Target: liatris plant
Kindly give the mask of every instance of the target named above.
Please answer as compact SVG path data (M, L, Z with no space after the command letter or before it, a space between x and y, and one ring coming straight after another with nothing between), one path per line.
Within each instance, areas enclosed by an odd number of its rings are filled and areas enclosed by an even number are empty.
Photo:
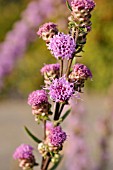
M51 22L45 24L40 27L37 33L46 43L47 48L51 53L60 63L46 65L41 69L41 73L44 78L44 85L42 89L34 91L29 95L28 99L28 103L32 108L32 113L35 117L35 121L37 121L44 124L44 140L40 139L35 136L29 131L27 127L24 128L34 141L38 143L38 150L42 157L42 161L40 166L41 170L51 169L51 170L55 169L61 160L62 157L60 152L62 151L64 142L69 138L67 134L62 130L61 124L65 119L68 115L72 109L67 110L62 116L62 112L65 106L70 104L69 103L70 98L74 97L78 98L78 93L81 93L84 86L85 82L88 78L92 78L92 73L84 64L76 63L76 59L79 55L77 54L83 51L82 50L86 41L86 36L91 29L91 20L90 22L91 15L91 11L95 8L95 3L91 0L73 0L70 5L66 0L68 8L71 10L71 15L69 18L69 31L67 35L59 31L57 25ZM25 145L23 145L17 149L14 154L14 158L19 160L19 166L26 170L31 169L37 164L32 153L32 148ZM51 105L54 105L54 109L51 109Z

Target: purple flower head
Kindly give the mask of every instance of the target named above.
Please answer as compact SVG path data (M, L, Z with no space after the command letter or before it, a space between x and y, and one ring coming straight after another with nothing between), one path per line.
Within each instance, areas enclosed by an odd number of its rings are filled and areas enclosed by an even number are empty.
M67 35L63 33L58 33L58 35L54 35L53 38L50 39L50 44L48 45L48 49L52 51L50 52L56 57L54 58L61 59L67 59L67 60L71 58L73 58L73 54L75 51L76 44L75 43L74 38L69 35Z
M76 73L76 76L82 79L92 78L92 74L90 70L84 65L79 63L75 64L73 68L73 72Z
M60 70L60 64L56 63L58 64L48 64L44 66L41 70L42 75L44 75L44 73L52 72L56 72Z
M94 9L95 5L94 1L92 0L73 0L71 3L72 10L75 11L76 11L76 9L82 10L91 11Z
M21 160L19 159L29 159L33 157L33 152L32 154L33 150L33 149L34 148L29 145L25 144L21 144L17 149L16 147L16 150L13 155L13 157L15 160L17 159Z
M36 106L43 103L48 103L48 99L47 94L45 90L37 90L35 91L34 91L30 94L29 95L28 100L28 104L32 106Z
M43 37L41 38L47 42L51 41L50 40L50 38L54 37L52 36L58 33L57 25L51 22L47 23L46 23L40 27L37 33L37 35L39 35L41 37Z
M51 128L50 132L48 136L49 141L51 145L56 146L56 147L61 146L66 139L67 137L66 133L63 131L62 132L62 128L60 126L56 126L56 127Z
M69 99L74 93L74 85L73 83L69 83L66 79L65 77L61 77L61 78L53 80L53 81L49 88L50 91L49 92L50 97L53 101L58 102L67 102Z

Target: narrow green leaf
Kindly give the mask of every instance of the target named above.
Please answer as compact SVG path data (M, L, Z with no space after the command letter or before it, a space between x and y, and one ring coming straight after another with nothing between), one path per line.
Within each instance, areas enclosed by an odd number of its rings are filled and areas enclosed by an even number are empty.
M68 1L69 0L66 0L66 4L69 10L70 9L72 12L72 9Z
M61 161L63 157L64 156L61 156L58 161L58 162L53 165L52 168L48 169L51 170L56 170L56 169Z
M34 141L38 143L43 142L35 136L30 132L26 126L24 126L24 128L27 133Z
M62 121L62 123L69 114L71 110L72 109L70 109L66 111L62 117L61 116Z

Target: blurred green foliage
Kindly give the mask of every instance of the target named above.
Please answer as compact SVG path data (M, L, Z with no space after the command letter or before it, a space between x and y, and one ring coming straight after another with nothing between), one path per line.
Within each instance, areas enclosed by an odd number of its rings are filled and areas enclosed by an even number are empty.
M113 52L113 1L109 0L96 0L96 7L92 14L92 30L89 34L87 38L87 42L84 49L83 57L77 61L86 64L91 70L93 74L93 81L88 81L86 87L88 90L97 91L95 92L106 91L113 82L113 56L112 58ZM38 40L30 45L25 55L22 59L18 61L14 69L10 75L5 78L5 85L2 91L2 95L5 94L20 94L25 97L28 93L38 88L40 88L43 83L43 79L40 73L40 69L43 65L43 63L49 63L56 62L54 58L47 49L45 44L42 40L36 39ZM20 13L26 6L29 1L27 0L18 0L20 1L12 0L0 0L0 10L2 14L0 17L0 40L3 40L7 31L11 29L14 22L20 18ZM68 15L63 13L63 17L66 18ZM57 19L55 17L51 19L54 21ZM62 18L59 22L62 23ZM59 16L61 16L60 12ZM67 10L69 9L64 9ZM58 19L58 15L57 18Z

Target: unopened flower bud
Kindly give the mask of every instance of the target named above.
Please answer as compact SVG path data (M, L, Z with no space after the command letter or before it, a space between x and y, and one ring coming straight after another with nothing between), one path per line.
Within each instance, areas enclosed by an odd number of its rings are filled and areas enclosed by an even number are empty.
M92 24L90 20L91 16L91 11L94 9L95 5L94 1L92 0L73 0L71 3L72 13L71 11L71 16L68 18L69 22L70 34L73 35L74 39L76 36L76 31L78 28L77 45L81 48L83 48L83 46L86 42L86 36L91 29L91 27ZM90 29L88 29L89 27Z

